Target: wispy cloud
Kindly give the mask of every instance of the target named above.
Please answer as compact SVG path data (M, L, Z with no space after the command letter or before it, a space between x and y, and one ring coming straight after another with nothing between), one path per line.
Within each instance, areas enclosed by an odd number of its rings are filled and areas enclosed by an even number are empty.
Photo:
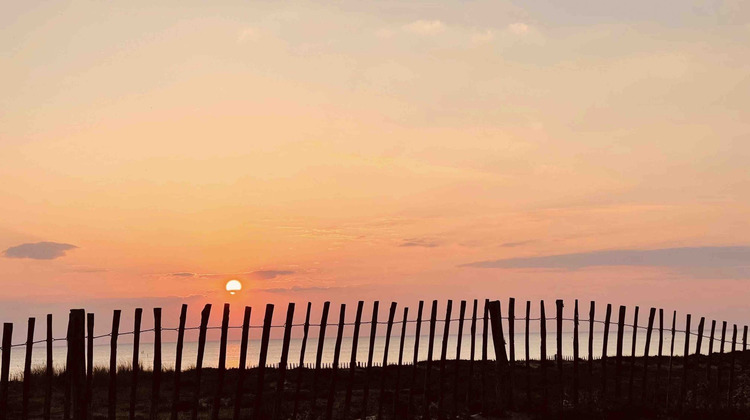
M750 246L734 246L732 247L693 247L640 250L611 250L530 257L512 258L474 262L462 265L464 267L516 269L520 268L543 269L567 269L574 270L588 267L605 266L670 267L696 277L707 278L750 278Z
M414 238L410 239L406 239L398 246L403 247L420 247L431 248L438 247L440 244L436 241L425 238Z
M237 43L243 43L248 42L254 40L258 38L259 34L257 29L250 27L244 28L239 31L237 37Z
M524 23L516 22L518 23L513 23L508 25L507 28L510 32L516 35L524 35L530 32L530 26Z
M41 260L51 260L65 256L67 251L79 248L73 244L50 242L39 242L37 243L27 243L8 248L2 254L7 258L23 258Z
M186 272L178 272L174 273L170 273L171 276L178 277L195 277L197 276L196 273Z
M261 270L257 271L249 272L249 275L255 278L263 279L264 280L268 280L276 278L282 276L286 276L295 274L295 271L285 270Z
M446 28L445 24L439 20L418 20L403 26L403 29L407 31L418 35L425 36L433 36L443 32Z

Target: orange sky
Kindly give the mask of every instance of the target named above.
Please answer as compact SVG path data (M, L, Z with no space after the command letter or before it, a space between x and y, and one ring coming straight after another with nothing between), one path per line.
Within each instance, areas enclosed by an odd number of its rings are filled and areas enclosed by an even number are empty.
M662 2L570 2L564 9L541 2L350 3L333 5L309 2L264 3L183 1L175 4L59 2L5 4L0 17L0 177L0 316L11 321L75 306L103 308L162 305L173 310L179 302L230 301L240 304L370 300L374 298L410 303L420 298L580 299L681 310L746 323L750 270L750 177L746 168L750 154L750 9L744 1ZM231 299L222 287L231 278L242 280L246 290ZM634 260L626 254L598 255L603 250L644 251ZM578 254L573 262L538 258L562 254ZM498 264L466 264L522 258Z

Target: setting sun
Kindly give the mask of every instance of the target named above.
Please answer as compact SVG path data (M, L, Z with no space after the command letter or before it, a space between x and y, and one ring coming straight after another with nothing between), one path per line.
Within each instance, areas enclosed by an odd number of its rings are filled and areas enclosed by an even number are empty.
M242 284L237 280L231 280L226 283L226 289L230 294L234 295L234 294L242 289Z

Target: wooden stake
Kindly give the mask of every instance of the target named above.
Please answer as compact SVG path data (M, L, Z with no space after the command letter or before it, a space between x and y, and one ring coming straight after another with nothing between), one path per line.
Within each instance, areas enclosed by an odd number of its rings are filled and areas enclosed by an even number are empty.
M621 382L622 366L623 348L624 326L626 311L626 307L621 305L619 309L617 339L616 359L615 380L615 398L619 401L621 394Z
M466 306L466 301L462 300L460 304L458 332L457 338L454 377L452 416L455 419L458 409L458 385L460 377L461 350L463 334L463 329Z
M333 408L335 396L335 391L337 375L339 364L341 346L345 321L345 317L346 305L341 303L339 321L337 327L337 333L334 351L334 357L332 366L331 379L326 409L326 419L331 420L333 415Z
M235 397L233 415L233 420L240 420L242 400L244 393L244 385L246 372L247 354L248 348L250 323L252 308L249 306L245 306L242 327L240 353L239 357L238 376Z
M115 310L113 314L112 329L110 341L110 354L109 375L108 398L108 420L116 420L117 387L116 383L117 361L117 345L121 312L120 310Z
M33 346L35 322L35 318L28 318L28 323L25 358L23 379L22 396L22 412L21 416L22 420L28 420L28 401L30 396L31 376L31 362ZM10 350L4 348L3 351Z
M418 305L416 325L415 326L415 340L413 354L413 360L410 385L407 408L407 412L406 419L410 418L410 412L412 408L414 392L417 385L417 378L419 355L419 350L421 338L421 331L422 317L424 302L420 300Z
M289 303L287 309L286 318L284 326L284 334L282 344L282 348L279 366L277 370L277 383L273 416L274 419L283 418L282 407L282 403L284 399L285 383L287 369L289 348L290 347L291 333L293 322L295 307L295 303Z
M230 304L225 302L223 309L220 340L219 359L217 370L217 379L212 408L212 420L218 420L225 375L226 371L226 360L227 346L228 332L230 313Z
M162 363L161 358L162 354L161 343L161 308L153 308L154 318L154 353L152 379L152 390L150 412L150 420L156 420L158 415L160 398L161 372Z
M303 374L305 369L305 355L310 323L311 303L308 301L306 312L305 321L303 325L303 337L300 352L300 358L295 392L293 410L292 418L297 418L297 416L299 405L299 395L301 388ZM348 410L346 414L348 415Z
M670 395L672 379L672 372L674 352L675 335L676 315L676 311L673 312L673 317L671 335L671 339L670 354L668 370L667 390L666 397L666 410L669 411L670 401Z
M131 383L129 409L129 420L135 420L135 413L138 383L138 376L140 369L139 355L140 335L142 316L142 308L136 308L134 314L134 335L132 359L132 370L131 374L132 376Z
M405 335L407 326L408 312L408 307L405 307L403 313L400 338L399 345L399 349L398 366L396 374L395 394L394 403L394 416L397 416L396 408L400 399L401 387L401 381L400 383L403 359L403 355L405 340Z
M359 300L357 308L352 339L352 346L349 367L349 373L348 377L344 408L344 418L349 418L353 386L357 364L357 359L358 343L360 332L361 321L364 302Z
M272 304L266 304L262 334L258 368L257 369L257 384L255 401L253 419L260 419L265 418L263 407L264 397L263 399L265 373L270 335L273 317L274 305Z
M386 374L386 369L388 365L388 356L394 318L397 305L396 302L392 302L390 307L385 340L383 359L381 374L380 389L378 407L378 413L377 418L381 420L383 412L383 405L385 392Z
M436 323L437 313L437 300L433 300L432 305L429 328L428 355L425 365L424 401L424 418L430 418L429 408L430 402L430 390L429 388L430 384L429 380L434 348L434 340ZM366 416L362 417L366 419Z
M605 317L604 330L601 361L602 363L602 400L606 400L607 396L607 376L608 344L609 332L611 317L611 304L607 304L606 312Z
M447 356L447 345L450 328L452 305L452 300L447 300L446 315L444 325L444 330L442 338L441 353L439 368L439 383L438 406L438 417L443 418L444 383L445 379L445 367Z
M53 341L53 332L52 334L53 321L52 314L47 314L46 333L46 371L45 375L46 379L45 387L44 410L43 416L44 420L50 420L51 416L52 385L54 374L52 345Z
M578 301L577 298L574 302L574 320L573 343L573 405L577 407L579 399L579 314Z
M195 371L196 382L193 396L191 418L193 420L197 420L197 416L199 404L201 387L202 369L205 347L207 329L211 308L211 304L206 304L201 313L201 321L199 329L199 339L198 343L196 364Z
M636 348L637 343L638 321L639 310L639 306L635 306L633 329L632 342L630 358L630 364L629 369L630 371L628 396L629 404L633 404L633 392L635 372Z
M368 360L365 372L364 383L363 398L362 417L367 419L367 408L369 400L369 385L371 372L373 364L374 346L376 338L376 333L378 318L379 301L374 301L372 316L370 327L370 335L368 355Z
M649 315L645 347L644 356L644 367L642 379L642 400L645 402L647 398L647 394L648 382L647 378L648 376L648 364L650 351L650 347L656 310L653 306L650 310Z
M176 352L174 372L174 380L172 401L171 414L171 420L178 420L178 408L180 401L181 380L180 382L182 362L182 358L184 343L184 337L188 304L182 304L179 321L177 342L176 345Z
M547 410L549 406L548 401L548 395L547 362L547 349L546 318L544 302L542 299L540 302L540 352L541 380L543 395L542 393L543 399L542 410Z

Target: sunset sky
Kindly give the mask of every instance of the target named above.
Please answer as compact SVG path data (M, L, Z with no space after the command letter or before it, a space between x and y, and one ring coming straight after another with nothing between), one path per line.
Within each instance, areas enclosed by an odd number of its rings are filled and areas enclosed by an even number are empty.
M3 2L0 15L0 319L10 322L80 306L106 315L116 308L164 306L171 313L186 301L197 318L198 305L209 302L258 306L267 303L378 300L410 304L419 299L571 299L657 307L740 323L750 320L750 1L533 1L357 2L134 1L122 2ZM243 281L244 291L232 297L223 288L230 278Z

